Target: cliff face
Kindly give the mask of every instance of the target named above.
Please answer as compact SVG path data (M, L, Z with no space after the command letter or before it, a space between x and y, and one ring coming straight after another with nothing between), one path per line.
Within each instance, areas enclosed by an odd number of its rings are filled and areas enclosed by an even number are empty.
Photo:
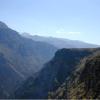
M48 94L52 92L50 91L54 91L63 84L63 81L64 83L66 79L70 76L71 72L75 70L76 66L80 61L82 59L85 57L89 56L90 55L94 52L98 50L99 49L62 49L57 51L54 57L51 61L46 64L45 64L44 68L40 71L35 79L30 78L24 83L22 87L17 90L15 94L15 98L29 98L33 99L34 98L39 98L37 99L43 98L43 99L48 97Z
M93 99L100 99L100 52L92 56L87 58L84 64L84 67L80 74L78 76L78 80L76 80L77 78L75 79L76 83L72 84L69 89L70 89L69 97L71 98L75 98L82 99L80 98ZM80 66L81 68L81 65Z
M98 52L82 60L81 62L77 67L77 68L67 80L54 92L50 92L52 93L50 94L49 98L57 98L61 99L60 98L64 99L68 98L66 99L100 99L100 52Z

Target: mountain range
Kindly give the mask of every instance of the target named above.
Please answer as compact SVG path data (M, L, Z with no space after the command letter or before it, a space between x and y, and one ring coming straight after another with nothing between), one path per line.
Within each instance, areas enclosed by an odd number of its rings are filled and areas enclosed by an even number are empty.
M34 73L39 71L43 66L43 64L50 60L53 56L57 48L52 45L42 42L37 42L27 38L22 37L19 33L15 31L8 27L5 23L1 22L0 23L0 86L3 88L0 90L5 92L1 92L8 96L13 90L16 86L17 85L22 82L22 81L26 79ZM1 94L0 97L2 98Z
M15 94L15 98L19 98L26 99L24 98L31 99L47 99L52 92L52 91L56 91L56 89L60 87L66 80L71 74L73 72L77 69L78 64L80 64L81 60L93 54L98 51L100 51L99 47L98 49L62 49L57 51L54 57L50 62L46 63L42 70L38 73L37 77L33 78L32 77L27 80L21 87L16 90ZM63 96L62 97L63 99Z
M98 45L90 44L84 42L65 39L59 38L46 37L38 36L32 36L28 34L21 34L18 32L10 28L5 23L1 22L0 23L0 99L13 99L11 98L18 99L67 99L100 99L100 90L99 92L100 86L100 73L100 49Z
M99 100L100 98L100 51L98 51L82 60L75 70L74 71L62 85L57 89L49 94L49 98L54 99L62 99L60 98L67 99L65 98L72 99L90 99L92 100L97 99Z
M35 41L38 41L47 43L53 45L57 48L59 49L66 48L94 48L99 47L99 45L88 43L82 41L76 40L72 40L64 38L60 38L50 37L35 35L31 35L27 33L23 33L22 36L29 38Z

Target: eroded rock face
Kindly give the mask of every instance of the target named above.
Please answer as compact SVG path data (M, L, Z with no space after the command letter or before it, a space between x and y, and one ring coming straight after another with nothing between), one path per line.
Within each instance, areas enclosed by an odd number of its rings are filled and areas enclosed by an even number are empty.
M83 84L84 86L84 90L83 91L84 95L80 94L82 95L79 97L84 98L92 99L90 98L94 99L98 99L96 98L100 99L100 53L97 53L95 56L91 57L86 60L85 67L80 76L79 79L80 84Z
M76 66L80 61L83 58L90 55L91 54L96 51L96 49L90 50L92 49L60 49L62 50L58 50L55 55L53 59L45 65L43 69L39 72L37 77L35 79L27 80L21 88L17 90L15 94L15 98L36 98L41 99L48 98L48 94L53 91L54 91L63 84L68 76L70 76L71 72L74 71L74 70Z
M93 55L86 58L82 60L80 65L77 68L72 74L69 78L69 79L64 82L56 91L51 93L50 96L50 98L65 99L100 99L100 52L94 54Z

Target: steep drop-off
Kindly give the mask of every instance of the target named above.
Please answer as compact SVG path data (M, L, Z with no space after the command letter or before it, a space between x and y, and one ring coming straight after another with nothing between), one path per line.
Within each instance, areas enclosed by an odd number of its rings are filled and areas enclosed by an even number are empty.
M56 99L100 99L100 52L97 52L92 55L82 60L80 64L78 65L76 69L68 79L55 91L50 93L49 98Z
M32 98L30 99L34 98L38 98L39 99L44 98L48 98L49 93L56 90L57 88L61 86L62 83L66 80L69 75L70 77L71 72L75 70L77 64L81 62L79 61L85 57L90 56L88 55L93 54L93 52L100 50L98 49L62 49L57 51L54 57L51 61L44 65L46 66L38 73L37 77L33 79L31 78L30 78L18 89L17 90L15 93L15 98L29 98L27 99Z

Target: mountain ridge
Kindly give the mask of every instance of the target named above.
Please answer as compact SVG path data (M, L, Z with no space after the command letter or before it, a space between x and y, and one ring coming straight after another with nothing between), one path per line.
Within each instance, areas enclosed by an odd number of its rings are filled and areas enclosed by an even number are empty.
M36 41L40 41L45 42L51 44L60 49L65 48L93 48L100 47L99 45L88 43L78 40L73 40L62 38L50 37L35 35L31 35L27 33L23 33L22 36L29 38L30 38Z
M45 64L44 68L40 71L35 79L30 78L32 79L31 80L29 79L18 89L16 90L15 94L15 98L20 98L25 99L23 98L32 99L44 99L48 98L49 91L50 92L55 91L66 79L71 73L75 68L82 58L86 57L90 55L95 52L100 50L100 48L97 49L64 49L58 50L55 54L54 58L49 62Z
M5 22L0 21L0 28L5 28L5 29L9 27L4 23Z
M96 52L93 54L82 60L81 62L78 66L78 67L66 81L55 91L50 93L52 94L49 95L49 98L56 99L89 99L93 100L96 99L100 99L100 76L99 78L100 74L100 51L99 51L97 52Z
M7 25L2 22L0 22L0 54L3 56L0 56L2 59L0 61L0 72L1 70L0 76L3 76L1 77L0 78L0 86L4 87L2 88L1 89L2 95L0 95L0 98L7 98L8 96L9 95L13 93L14 89L16 89L18 85L30 76L41 69L42 68L44 63L48 61L53 57L54 53L54 52L58 49L53 46L46 43L33 41L33 40L22 37L18 32L8 27L7 26ZM6 78L5 79L5 80L2 79ZM7 95L5 93L6 91Z

